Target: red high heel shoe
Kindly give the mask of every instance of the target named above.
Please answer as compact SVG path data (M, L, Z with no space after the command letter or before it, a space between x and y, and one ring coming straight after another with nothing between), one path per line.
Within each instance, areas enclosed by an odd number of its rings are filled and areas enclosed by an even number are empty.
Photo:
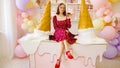
M66 51L66 54L69 59L73 59L74 58L70 52L71 51Z
M57 59L57 61L55 65L55 68L59 68L60 66L60 59Z

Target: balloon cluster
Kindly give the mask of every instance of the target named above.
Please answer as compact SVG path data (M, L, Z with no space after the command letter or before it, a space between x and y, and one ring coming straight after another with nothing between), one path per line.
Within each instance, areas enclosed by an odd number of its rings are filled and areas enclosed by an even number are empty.
M93 9L96 15L97 19L96 18L93 22L93 25L95 29L100 30L100 36L106 40L107 42L108 40L108 48L104 55L106 58L113 58L117 56L117 55L120 51L120 33L118 33L118 32L120 28L120 13L113 13L112 4L116 4L116 3L120 2L120 0L90 0L92 5L93 5Z
M93 8L96 15L97 19L93 21L94 28L100 30L101 30L106 26L117 26L115 25L119 26L120 29L120 25L118 25L120 22L118 23L114 22L114 20L116 17L119 21L120 19L117 17L120 17L120 13L115 13L114 15L112 8L112 4L114 4L118 2L120 2L120 0L90 0L92 5L93 5ZM99 21L101 22L98 22Z
M32 0L16 0L16 7L17 7L19 11L21 11L20 15L21 15L23 22L22 20L21 28L26 32L33 32L35 27L36 27L37 23L37 22L34 17L36 12L35 7L37 6L35 4L37 3Z
M36 3L35 0L15 0L17 11L17 25L18 25L17 29L19 33L18 36L20 35L20 37L21 37L20 33L21 35L24 31L25 33L28 32L33 32L34 28L36 28L37 23L36 18L34 18L36 12L35 7L36 7ZM24 51L24 50L21 45L17 45L15 48L15 56L19 58L23 58L27 57L27 55Z
M22 15L23 19L24 17L23 21L23 25L22 23L21 27L23 30L27 30L29 32L33 32L36 27L37 23L37 21L27 14L23 12Z
M101 30L100 35L101 37L108 41L108 40L112 40L114 37L115 39L115 37L117 34L117 32L120 27L120 13L114 14L113 15L112 8L112 3L114 3L118 2L118 0L113 2L113 0L108 1L110 0L91 0L92 5L93 3L93 8L97 17L97 19L93 21L93 24L94 28L95 28L99 30Z
M120 33L115 37L117 38L112 39L114 40L108 41L108 45L109 44L107 51L104 53L104 57L111 59L111 58L115 58L120 52Z
M110 23L112 21L112 17L113 13L112 12L112 8L111 3L107 0L91 0L91 2L93 5L93 7L97 17L102 18L103 18L106 23Z

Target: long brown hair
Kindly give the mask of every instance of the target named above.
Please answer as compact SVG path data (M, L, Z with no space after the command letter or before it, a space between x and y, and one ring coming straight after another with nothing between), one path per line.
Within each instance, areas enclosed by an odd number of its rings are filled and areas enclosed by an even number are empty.
M65 11L63 13L64 16L66 16L66 6L64 3L60 3L57 8L57 10L56 14L59 15L60 13L59 8L62 4L63 5L65 6Z

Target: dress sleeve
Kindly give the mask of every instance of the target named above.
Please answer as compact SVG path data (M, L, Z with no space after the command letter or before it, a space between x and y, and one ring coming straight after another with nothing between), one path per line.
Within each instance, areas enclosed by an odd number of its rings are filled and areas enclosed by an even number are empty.
M70 28L71 27L71 23L70 19L66 19L67 24L67 28Z
M55 30L58 29L56 17L55 15L53 18L53 26Z

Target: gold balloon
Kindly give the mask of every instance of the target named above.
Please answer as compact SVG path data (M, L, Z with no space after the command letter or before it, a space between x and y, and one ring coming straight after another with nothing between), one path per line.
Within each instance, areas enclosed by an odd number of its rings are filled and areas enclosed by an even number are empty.
M120 0L108 0L112 3L119 3L120 1Z
M30 0L26 6L25 7L26 9L30 8L34 8L34 4L32 0Z
M97 19L93 21L93 25L95 29L100 30L102 30L104 27L104 22L102 18L98 19Z

